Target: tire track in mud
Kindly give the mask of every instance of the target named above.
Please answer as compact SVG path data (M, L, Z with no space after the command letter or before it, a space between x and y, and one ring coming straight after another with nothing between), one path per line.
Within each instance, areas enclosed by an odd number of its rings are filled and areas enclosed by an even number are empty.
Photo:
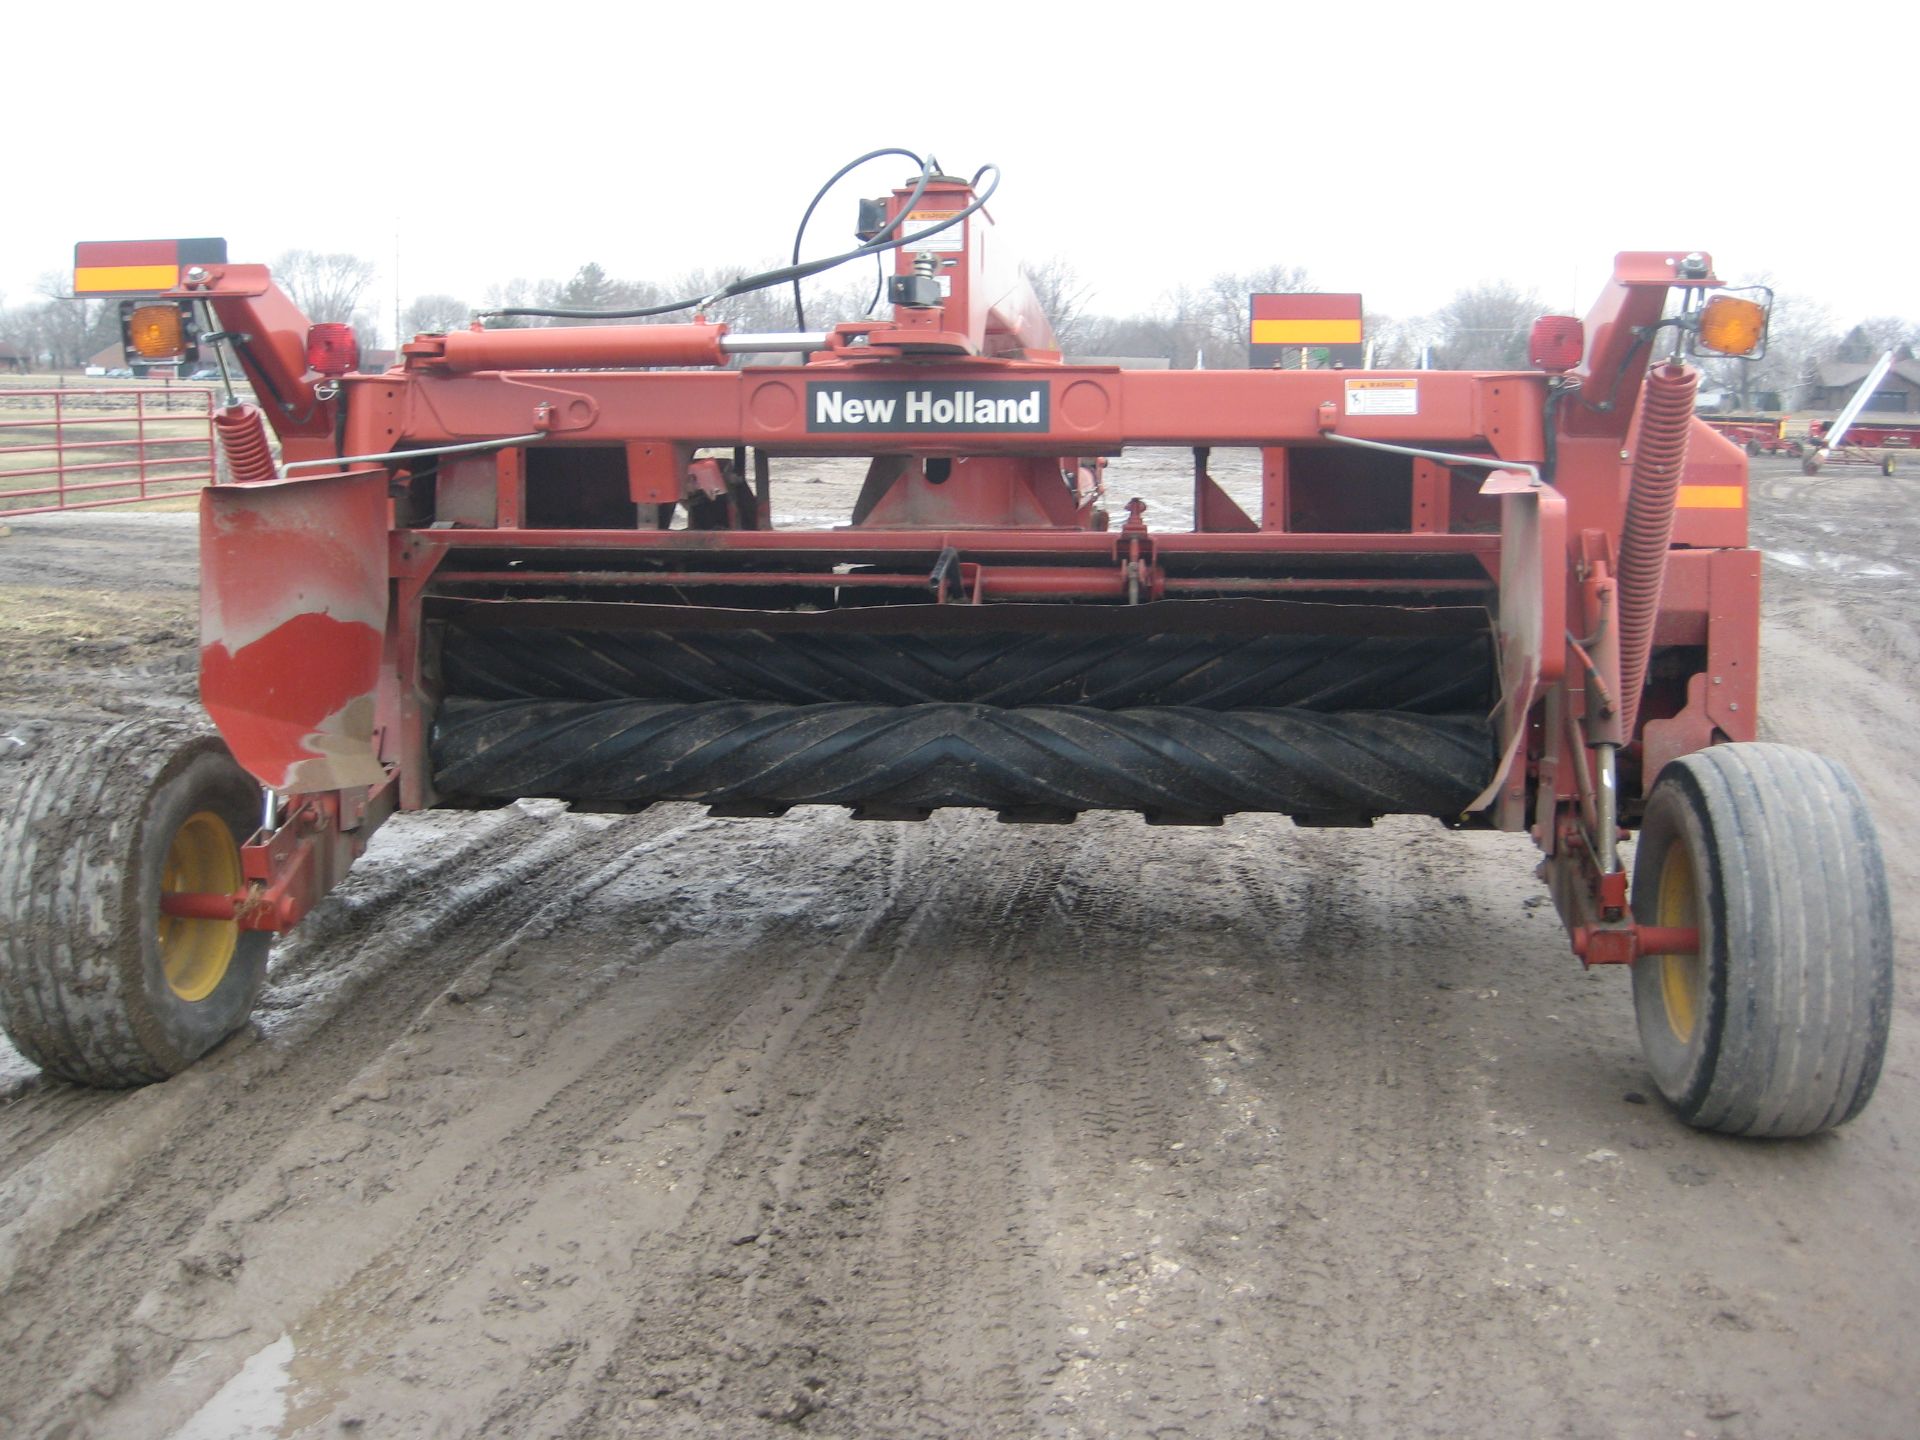
M422 869L410 869L395 856L392 833L375 838L376 851L302 923L294 937L278 944L272 957L269 982L249 1034L273 1029L276 1014L305 1009L299 1018L307 1028L342 1018L323 991L313 994L309 981L359 972L360 984L369 983L390 968L403 966L439 938L433 928L447 915L489 898L540 865L539 857L513 858L526 839L521 827L535 823L527 811L511 806L492 812L477 813L455 832L457 842ZM60 1125L74 1125L145 1092L95 1091L34 1076L21 1084L22 1098L43 1097L40 1104L24 1109L19 1102L0 1109L0 1181L40 1148L61 1138ZM395 936L385 928L418 889L434 895L438 904L397 927L402 949L395 953ZM487 876L478 887L461 891L430 889L457 869L472 869ZM247 1049L247 1038L237 1038L217 1053L230 1057ZM334 1000L343 1000L360 988L358 984ZM393 829L405 830L410 822L399 819ZM37 1135L16 1134L14 1124Z
M17 1229L24 1220L40 1244L18 1247L18 1263L0 1279L7 1302L0 1319L0 1416L43 1405L28 1376L68 1373L76 1392L117 1393L166 1344L112 1333L131 1300L166 1275L207 1213L349 1076L390 1044L428 1001L502 934L510 934L547 902L547 889L527 881L584 862L620 858L698 815L684 807L663 807L623 823L556 815L536 841L510 818L488 830L467 855L479 878L436 893L433 906L389 929L380 922L417 899L405 873L368 878L364 939L346 959L350 980L314 997L276 1037L270 1011L279 976L270 975L264 1038L236 1038L181 1078L113 1100L71 1135L77 1145L105 1124L137 1136L122 1158L75 1201L57 1185L60 1145L43 1145L35 1163L0 1183L0 1213ZM324 952L310 940L290 943L292 977L319 966ZM322 936L330 922L316 914Z
M283 1332L293 1341L285 1432L538 1437L877 1435L1678 1434L1893 1433L1914 1403L1895 1318L1914 1308L1914 1258L1895 1243L1915 1193L1900 1147L1914 1115L1912 1046L1900 1037L1876 1109L1828 1142L1765 1153L1689 1133L1620 1092L1646 1089L1620 975L1583 977L1533 885L1525 842L1399 823L1332 835L1241 817L1212 832L1146 830L1129 817L1086 816L1072 829L1009 829L977 815L893 828L798 812L778 824L709 821L678 806L621 822L537 813L411 817L281 953L262 1033L154 1093L101 1097L25 1084L0 1119L1 1247L69 1170L105 1174L0 1298L0 1339L44 1328L0 1360L0 1434L158 1437ZM1768 568L1767 715L1794 737L1851 755L1880 812L1899 896L1912 896L1906 777L1891 740L1914 687L1912 598L1839 575ZM1781 544L1790 549L1865 490L1780 483ZM1896 485L1874 492L1864 528L1910 537ZM1856 514L1823 544L1836 554L1879 555Z
M1045 912L1068 857L997 826L965 822L917 831L902 839L898 899L870 924L837 983L763 1080L755 1117L712 1155L711 1169L741 1181L738 1189L706 1188L649 1261L614 1354L596 1369L583 1395L566 1396L527 1433L581 1435L670 1424L693 1433L732 1434L761 1421L826 1412L821 1422L847 1434L1007 1433L1004 1420L1025 1413L1035 1336L1021 1300L1037 1288L1019 1171L1030 1149L1006 1099L1010 1036L1003 1020L1009 950L1027 938L1035 911Z
M1164 1110L1172 1139L1147 1149L1151 1129L1138 1129L1124 1182L1084 1202L1117 1237L1092 1263L1100 1282L1066 1375L1083 1434L1138 1434L1159 1423L1197 1434L1410 1433L1413 1419L1470 1432L1487 1414L1439 1397L1464 1371L1443 1337L1468 1314L1494 1322L1466 1293L1486 1254L1459 1233L1483 1207L1481 1164L1459 1137L1480 1129L1481 1096L1460 1063L1463 1036L1435 1015L1430 929L1478 917L1432 914L1455 838L1396 825L1367 840L1364 871L1351 864L1356 837L1290 831L1261 822L1226 838L1220 858L1162 893L1192 897L1212 922L1189 941L1187 968L1153 967L1172 1019L1154 1094L1195 1098ZM1552 1364L1516 1336L1498 1337L1520 1383L1537 1385ZM1061 1157L1062 1173L1083 1178L1116 1172L1085 1149ZM1128 931L1150 934L1179 922L1171 908L1123 918ZM1202 1069L1201 1084L1182 1078L1181 1061Z
M597 1269L548 1238L549 1227L594 1235L593 1214L618 1213L632 1139L715 1118L684 1109L689 1086L713 1110L736 1089L738 1059L773 1026L799 1027L810 1013L805 996L837 967L832 945L793 975L765 964L765 947L800 942L822 951L819 927L789 908L763 917L764 933L728 936L732 956L696 934L639 956L597 954L594 930L619 916L574 916L562 955L522 942L458 1008L438 1006L341 1098L369 1098L371 1139L357 1139L348 1183L306 1164L305 1147L324 1148L329 1124L322 1118L294 1137L252 1188L206 1227L195 1248L245 1262L241 1281L276 1270L283 1213L301 1212L300 1226L357 1203L363 1191L378 1196L341 1261L308 1270L292 1293L269 1282L271 1309L308 1314L296 1329L296 1376L317 1390L405 1408L407 1386L394 1387L385 1345L400 1344L408 1365L441 1373L471 1364L472 1329L444 1332L446 1351L405 1327L419 1312L443 1307L504 1345L509 1333L543 1357L537 1373L558 1378L590 1336L629 1313L616 1303L595 1323L539 1337L544 1299L523 1308L522 1292L580 1288L545 1320L566 1319L598 1297ZM662 886L679 887L733 848L737 824L702 821L657 857ZM397 1434L449 1423L444 1391L431 1413L400 1422L380 1409ZM481 1054L502 1023L527 1038L519 1055ZM229 1328L249 1309L244 1296L223 1298L217 1328ZM844 896L858 882L851 861L833 867L828 888ZM665 1007L675 1023L663 1036L646 1035L647 1013ZM453 1386L462 1395L488 1392L490 1372ZM588 896L614 877L586 872L575 885ZM520 1385L508 1407L523 1410L539 1387ZM882 834L861 851L882 858L892 845ZM286 1206L273 1192L286 1176L295 1176ZM483 1416L471 1411L472 1433L485 1433ZM571 910L579 899L563 895L553 907Z
M95 1091L44 1078L36 1074L20 1079L10 1098L0 1102L0 1179L25 1164L69 1131L114 1105L118 1097L110 1092Z
M1761 737L1847 758L1877 820L1888 870L1897 893L1912 893L1920 878L1912 817L1920 814L1920 786L1909 767L1896 763L1894 738L1909 729L1913 694L1920 686L1920 611L1911 577L1914 566L1913 475L1904 472L1891 478L1860 469L1825 471L1818 479L1792 475L1758 479L1753 524L1755 541L1770 552L1763 578L1767 622L1761 660ZM1897 575L1863 575L1844 565L1796 568L1781 564L1778 552L1808 552L1822 547L1878 562ZM1896 942L1906 949L1916 933L1910 907L1895 906ZM1916 999L1906 987L1896 989L1896 1004L1904 1014L1915 1014Z
M1393 846L1357 876L1333 851L1344 837L1304 836L1301 871L1317 878L1303 904L1316 921L1302 945L1283 1035L1309 1023L1317 1029L1309 1066L1287 1067L1275 1100L1281 1116L1271 1158L1278 1207L1265 1241L1298 1285L1272 1288L1244 1317L1247 1342L1280 1362L1265 1371L1277 1418L1339 1433L1400 1433L1417 1407L1427 1422L1471 1431L1489 1412L1461 1409L1449 1390L1462 1368L1435 1337L1475 1308L1464 1294L1483 1267L1486 1225L1466 1219L1482 1209L1480 1169L1456 1137L1476 1131L1481 1105L1470 1075L1461 1077L1461 1041L1435 1047L1419 1033L1433 1017L1436 982L1426 961L1433 932L1471 917L1447 915L1432 904L1452 887L1434 871L1439 849L1461 843L1435 828L1394 825L1379 837ZM1523 1377L1530 1358L1514 1336L1501 1336L1507 1362ZM1365 1208L1348 1204L1356 1194L1372 1197ZM1332 1354L1350 1358L1342 1367L1325 1363Z
M181 1249L188 1275L162 1278L138 1312L166 1335L123 1362L152 1382L169 1359L215 1351L228 1372L287 1325L296 1339L294 1424L324 1434L343 1415L388 1433L590 1436L624 1431L732 1435L785 1417L845 1435L1130 1434L1169 1424L1197 1434L1469 1432L1489 1415L1577 1414L1518 1308L1485 1298L1482 1177L1471 1046L1455 1026L1432 1055L1398 1041L1431 995L1433 924L1482 925L1456 837L1395 831L1364 838L1363 866L1341 841L1258 823L1174 853L1121 819L1036 835L971 821L899 831L819 821L767 829L742 853L732 889L689 894L755 827L698 821L577 904L551 900L564 925L506 958L335 1090L308 1093L306 1122ZM180 1376L139 1386L98 1418L98 1435L151 1435ZM637 937L626 916L647 893L693 912ZM314 1258L306 1235L368 1229L365 1253ZM785 900L735 898L774 875L795 887ZM1464 1332L1502 1373L1456 1353ZM1472 975L1478 960L1449 949L1442 963ZM728 913L735 931L700 933Z

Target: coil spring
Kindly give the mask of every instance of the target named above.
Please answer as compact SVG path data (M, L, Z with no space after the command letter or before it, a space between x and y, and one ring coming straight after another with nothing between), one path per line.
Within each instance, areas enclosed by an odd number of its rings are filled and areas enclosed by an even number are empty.
M1700 372L1673 362L1656 367L1648 377L1619 554L1618 603L1623 736L1633 739L1648 667L1654 623L1659 608L1679 486L1685 464Z
M256 406L240 404L222 410L213 417L213 426L233 483L244 484L275 480L278 473L265 430L263 414Z

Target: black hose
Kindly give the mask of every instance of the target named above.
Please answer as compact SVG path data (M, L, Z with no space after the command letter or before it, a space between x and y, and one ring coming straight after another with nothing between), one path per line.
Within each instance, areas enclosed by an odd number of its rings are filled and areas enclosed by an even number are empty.
M862 245L870 245L883 239L903 224L934 173L934 163L900 147L885 147L865 154L845 164L819 188L807 207L797 227L792 250L791 263L798 266L805 230L819 204L836 184L853 170L873 160L889 156L899 156L911 160L920 167L920 177L908 202L894 219L871 237L862 237ZM804 332L806 327L800 278L793 282L796 330Z
M595 320L606 319L643 319L681 311L748 292L810 277L858 258L912 246L958 224L980 210L997 190L1002 176L998 166L990 163L977 170L970 184L976 185L991 170L993 179L987 191L977 195L967 207L938 223L914 233L866 243L842 254L739 278L712 294L654 306L620 310L575 309L552 307L517 307L475 312L485 318L524 317ZM923 176L911 199L917 199L929 177L923 165Z

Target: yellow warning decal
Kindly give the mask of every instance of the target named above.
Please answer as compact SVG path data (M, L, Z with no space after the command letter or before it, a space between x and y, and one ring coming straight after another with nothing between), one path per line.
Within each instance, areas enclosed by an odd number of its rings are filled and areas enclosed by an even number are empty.
M1251 322L1251 339L1254 344L1309 345L1360 344L1363 338L1361 319L1255 319Z
M170 289L178 285L180 272L178 264L77 267L74 273L74 289L76 294L126 293L154 293Z
M1738 485L1682 485L1679 490L1677 503L1680 508L1716 508L1739 509L1745 507L1745 488Z
M1418 383L1416 379L1350 378L1344 381L1345 397L1345 414L1352 416L1409 416L1418 414Z
M964 252L967 225L955 225L911 246L915 251ZM926 209L911 210L898 233L910 235L922 229L955 218L961 211Z

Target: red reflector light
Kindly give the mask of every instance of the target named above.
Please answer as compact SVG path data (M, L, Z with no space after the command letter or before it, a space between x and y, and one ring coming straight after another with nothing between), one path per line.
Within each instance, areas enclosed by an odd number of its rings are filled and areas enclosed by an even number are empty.
M310 369L328 378L337 378L357 368L359 361L358 341L351 326L341 322L322 322L311 326L307 337L306 358Z
M1557 373L1570 370L1579 364L1584 354L1584 331L1582 321L1576 317L1548 315L1537 318L1531 329L1528 352L1533 366L1544 371Z

